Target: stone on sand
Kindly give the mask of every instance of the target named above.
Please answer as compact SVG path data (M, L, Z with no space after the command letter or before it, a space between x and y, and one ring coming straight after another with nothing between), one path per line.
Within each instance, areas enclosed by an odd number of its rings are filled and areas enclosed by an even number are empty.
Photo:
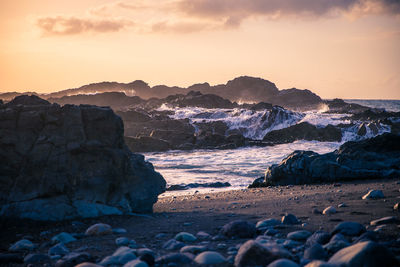
M299 241L303 241L310 237L312 234L312 233L306 230L301 230L297 231L291 232L287 234L287 238L291 239L292 240Z
M185 232L182 232L178 233L175 237L175 238L177 241L186 242L190 242L188 243L194 242L198 239L193 235L189 233Z
M215 264L219 264L223 263L227 261L225 257L223 257L220 253L212 251L205 251L196 256L194 260L197 264L211 265Z
M266 246L259 243L253 240L249 240L241 246L239 250L237 255L236 255L234 263L235 267L256 266L261 266L259 265L265 266L276 260L281 258L285 258L292 259L291 253L285 249L275 245Z
M287 214L283 216L281 220L282 224L290 224L288 225L296 224L300 224L300 223L296 216L292 214Z
M67 255L70 251L69 250L64 244L65 243L59 243L55 245L48 250L48 255L51 256L58 255L63 256Z
M385 217L375 220L371 221L370 224L371 225L373 226L387 224L399 224L400 222L400 221L397 217L391 216L387 216L389 217Z
M55 243L62 243L67 244L75 241L78 240L71 235L71 234L65 232L61 232L63 233L58 234L51 239L52 242Z
M223 226L221 230L221 234L228 237L233 238L231 237L240 238L250 238L254 237L256 233L256 229L255 225L246 221L242 220L235 220Z
M334 214L337 212L335 208L332 206L328 206L330 207L325 208L322 213L325 215L329 215Z
M95 236L111 234L112 233L112 229L110 225L102 223L98 223L91 226L86 230L85 235L90 236Z
M141 259L136 259L131 261L130 261L123 265L123 267L146 267L150 266L145 262L140 260Z
M22 250L32 251L36 246L30 241L26 239L24 239L17 241L17 242L10 246L9 251L24 251Z
M290 260L286 259L278 259L269 264L267 267L301 267L298 264Z
M357 236L361 234L366 231L365 227L361 224L356 222L342 222L335 226L335 227L332 233L333 234L340 233L344 235L351 236Z
M100 265L104 266L117 265L123 265L128 262L137 258L134 250L128 247L120 247L110 256L105 257L100 263Z
M384 195L382 191L380 190L370 190L369 192L362 197L362 199L366 200L367 199L379 199L384 198Z
M383 246L377 243L370 241L362 242L345 248L337 252L330 258L328 262L342 266L360 266L377 267L384 266L388 267L395 266L399 266L399 262L397 261L395 257L390 250Z

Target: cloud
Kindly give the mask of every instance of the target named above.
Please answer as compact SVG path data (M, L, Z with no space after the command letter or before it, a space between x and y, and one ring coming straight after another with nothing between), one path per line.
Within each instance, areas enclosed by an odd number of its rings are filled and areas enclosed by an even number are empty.
M139 33L189 33L202 31L236 29L247 19L257 17L271 20L286 19L303 19L328 18L344 16L353 19L369 15L394 15L400 17L400 0L159 0L155 1L141 0L113 2L87 10L86 14L83 18L72 16L41 17L37 21L37 26L48 36L84 34L88 32L97 33L117 32L129 28Z
M42 31L45 36L52 36L75 35L90 32L94 33L98 33L117 32L129 26L133 25L133 22L128 20L122 19L104 19L82 18L59 16L55 17L42 17L37 19L36 24Z
M377 14L400 14L400 0L237 0L233 1L229 0L179 0L176 4L178 10L187 16L192 16L211 19L219 18L223 18L228 22L232 20L236 22L236 25L240 25L240 22L249 17L258 16L274 19L279 19L291 17L298 18L328 17L344 15L356 12L360 15Z

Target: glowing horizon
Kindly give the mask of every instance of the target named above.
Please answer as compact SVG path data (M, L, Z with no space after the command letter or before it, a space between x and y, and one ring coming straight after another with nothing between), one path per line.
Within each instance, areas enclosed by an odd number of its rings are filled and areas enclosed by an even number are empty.
M0 92L19 92L34 91L40 93L48 93L104 81L127 83L136 80L143 80L151 86L160 85L187 87L193 84L207 82L211 85L224 84L229 80L244 75L263 78L272 82L280 89L293 88L308 89L325 99L335 98L358 99L400 99L400 0L341 0L337 1L321 0L179 0L127 1L85 0L73 3L44 0L31 1L27 0L14 1L6 0L0 3Z

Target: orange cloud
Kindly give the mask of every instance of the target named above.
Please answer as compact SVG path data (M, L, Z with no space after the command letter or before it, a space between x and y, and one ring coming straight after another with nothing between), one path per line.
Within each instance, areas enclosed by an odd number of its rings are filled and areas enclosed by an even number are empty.
M36 20L37 25L42 31L45 36L51 36L74 35L88 32L97 33L117 32L129 26L133 25L133 22L128 20L122 19L102 19L82 18L59 16L54 17L42 17Z

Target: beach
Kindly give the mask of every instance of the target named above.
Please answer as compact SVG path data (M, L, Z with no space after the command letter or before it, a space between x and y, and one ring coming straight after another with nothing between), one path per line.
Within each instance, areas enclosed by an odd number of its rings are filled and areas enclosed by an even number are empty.
M78 250L84 250L99 259L111 254L117 249L115 239L122 236L135 240L138 246L150 248L159 256L172 252L163 249L163 244L180 232L187 232L194 235L201 231L216 237L223 225L236 220L243 220L253 223L270 218L279 219L287 213L293 214L300 220L300 224L292 225L281 225L276 228L282 239L287 233L297 230L307 230L311 232L322 230L330 233L339 222L351 221L360 223L370 230L377 232L381 241L392 240L399 238L400 230L395 223L384 226L371 226L369 222L383 217L396 216L399 212L393 210L393 206L399 201L400 191L399 179L383 180L356 181L334 184L299 185L225 191L214 193L173 196L160 198L154 206L154 213L145 215L117 216L112 216L74 221L67 221L54 223L48 222L35 222L27 220L13 221L2 221L3 236L0 249L4 253L12 243L26 236L30 236L32 242L38 244L40 252L46 253L50 246L49 241L51 237L61 232L76 233L82 233L91 225L99 222L108 224L113 228L122 228L127 230L125 234L112 234L101 236L84 237L66 245L71 251ZM214 250L229 258L226 248L241 244L249 239L233 238L235 239L215 240L209 239L192 242L196 245L206 245L210 250ZM371 189L380 190L384 193L384 199L371 199L365 200L361 198ZM329 215L318 214L317 210L321 212L328 206L334 206L337 213ZM344 202L346 207L337 207Z

